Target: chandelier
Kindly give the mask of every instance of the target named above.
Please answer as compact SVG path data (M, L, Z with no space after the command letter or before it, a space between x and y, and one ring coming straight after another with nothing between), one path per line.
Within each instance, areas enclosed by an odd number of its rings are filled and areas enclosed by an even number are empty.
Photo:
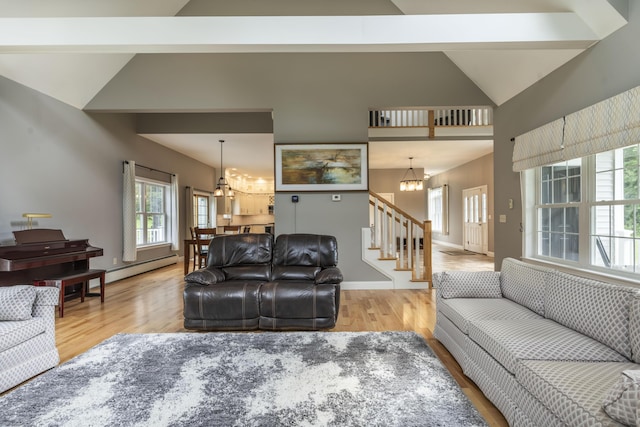
M213 193L214 197L224 197L226 192L226 197L233 198L235 194L231 187L227 182L224 176L223 161L223 148L224 140L219 140L220 144L220 173L221 175L218 181L216 188Z
M405 173L400 183L400 191L419 191L423 190L423 180L418 179L412 166L413 157L409 157L410 163L410 167Z

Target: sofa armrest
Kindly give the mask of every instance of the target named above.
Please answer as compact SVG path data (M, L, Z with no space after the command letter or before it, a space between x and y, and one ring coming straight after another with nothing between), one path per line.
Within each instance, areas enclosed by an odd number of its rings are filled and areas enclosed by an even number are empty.
M340 269L337 267L329 267L322 270L316 275L315 280L315 284L339 284L343 281L343 276Z
M59 302L59 293L61 292L60 288L53 286L35 286L36 294L36 298L34 304L36 306L56 306Z
M433 285L437 290L438 294L444 299L455 298L502 298L500 283L500 272L488 271L467 272L465 271L446 271L433 274Z
M190 273L185 276L184 280L188 283L203 285L209 285L225 281L225 276L224 272L217 268L203 268Z

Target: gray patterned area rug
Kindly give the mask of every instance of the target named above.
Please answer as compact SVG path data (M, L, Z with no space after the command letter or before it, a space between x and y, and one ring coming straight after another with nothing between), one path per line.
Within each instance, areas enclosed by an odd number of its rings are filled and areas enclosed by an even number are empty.
M0 398L0 426L338 426L481 426L486 424L423 339L413 332L265 332L261 333L199 333L119 334Z

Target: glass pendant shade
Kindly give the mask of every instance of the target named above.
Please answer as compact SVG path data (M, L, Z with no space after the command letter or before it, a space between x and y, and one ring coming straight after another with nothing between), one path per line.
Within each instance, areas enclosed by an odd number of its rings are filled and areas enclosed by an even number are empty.
M224 177L223 160L223 148L224 140L219 140L220 144L220 171L221 175L218 181L216 188L213 193L214 197L225 197L225 189L226 191L226 196L230 198L234 198L235 194L234 192Z
M410 167L405 173L402 180L400 182L400 191L419 191L423 190L423 180L418 179L412 166L413 157L409 157L410 163Z

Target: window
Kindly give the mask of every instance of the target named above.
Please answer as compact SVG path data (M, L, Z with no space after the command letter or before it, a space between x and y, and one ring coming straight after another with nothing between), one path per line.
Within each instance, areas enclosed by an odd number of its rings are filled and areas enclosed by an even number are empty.
M595 174L596 178L595 201L592 208L593 216L593 223L591 237L592 245L595 249L591 254L591 261L593 265L635 273L640 273L640 206L639 163L639 146L635 145L595 155Z
M577 160L542 167L540 173L540 201L536 208L537 210L538 254L543 256L574 261L579 261L579 208L575 205L581 201L581 160Z
M158 244L163 243L168 243L168 196L169 186L165 184L137 178L135 183L136 237L136 244L138 247Z
M525 236L525 254L530 257L543 259L556 263L629 277L640 274L640 145L632 145L582 158L541 167L526 171L523 176L525 211L525 223L530 225Z
M432 232L444 234L448 234L448 210L447 212L448 204L447 200L448 194L447 192L448 188L447 184L442 186L428 189L428 218L432 224Z
M194 194L193 199L193 223L197 227L206 228L211 226L210 204L209 203L210 199L209 196L198 194Z

